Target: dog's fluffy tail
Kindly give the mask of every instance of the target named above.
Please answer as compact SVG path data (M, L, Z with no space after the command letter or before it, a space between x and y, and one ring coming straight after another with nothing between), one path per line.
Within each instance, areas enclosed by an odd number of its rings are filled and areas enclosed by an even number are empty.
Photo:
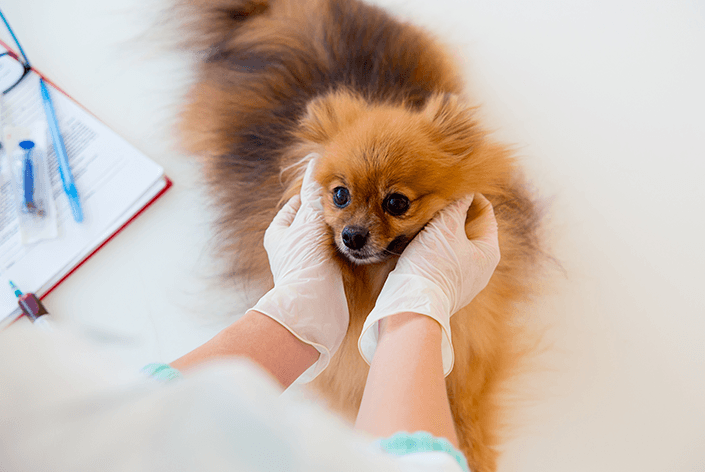
M270 0L180 0L174 12L177 16L177 20L181 27L181 32L185 35L180 38L183 47L203 51L209 51L208 55L215 54L221 45L225 45L239 27L252 18L266 13L270 7Z

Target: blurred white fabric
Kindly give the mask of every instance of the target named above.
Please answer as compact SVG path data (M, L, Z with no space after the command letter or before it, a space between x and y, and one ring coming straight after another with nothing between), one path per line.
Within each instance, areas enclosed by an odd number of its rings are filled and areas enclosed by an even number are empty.
M0 470L4 472L27 471L195 471L210 470L243 471L437 471L460 472L460 467L449 455L442 453L418 453L400 457L385 454L373 445L373 439L359 434L315 405L280 397L281 390L269 376L247 360L211 363L181 379L163 383L139 375L116 360L106 359L77 337L64 331L45 333L32 326L0 333L0 421Z

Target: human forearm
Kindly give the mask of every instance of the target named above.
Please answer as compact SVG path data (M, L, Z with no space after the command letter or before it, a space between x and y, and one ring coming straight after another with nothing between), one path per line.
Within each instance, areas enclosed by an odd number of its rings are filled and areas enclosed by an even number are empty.
M426 316L410 313L389 316L385 321L378 345L372 363L356 424L357 428L377 436L389 436L399 431L426 431L438 437L444 437L457 447L458 443L446 392L441 352L441 327L437 322Z
M195 365L218 358L245 357L258 364L274 376L283 387L287 387L318 359L319 353L314 347L301 341L275 320L254 310L250 310L241 318L223 330L206 343L171 363L172 367L181 371L187 370Z

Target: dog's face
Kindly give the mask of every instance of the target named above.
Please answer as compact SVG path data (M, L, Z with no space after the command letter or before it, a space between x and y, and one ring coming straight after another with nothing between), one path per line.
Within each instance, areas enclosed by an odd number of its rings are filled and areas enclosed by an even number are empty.
M482 150L482 137L470 118L469 110L452 97L437 97L419 111L387 105L371 105L359 98L338 92L309 106L308 116L304 122L305 137L321 145L321 157L316 169L316 178L324 189L323 201L325 221L330 226L335 246L339 252L352 262L362 264L377 263L398 255L433 216L450 202L470 193L489 188L485 183L495 181L503 171L501 162L492 164Z
M331 229L335 244L339 252L355 263L375 263L400 254L406 246L431 218L439 206L443 206L444 200L423 182L423 175L412 175L404 169L383 161L389 157L389 150L369 148L351 151L368 155L368 159L351 159L359 162L353 166L334 165L341 155L334 151L323 158L319 177L324 188L324 210L325 220Z

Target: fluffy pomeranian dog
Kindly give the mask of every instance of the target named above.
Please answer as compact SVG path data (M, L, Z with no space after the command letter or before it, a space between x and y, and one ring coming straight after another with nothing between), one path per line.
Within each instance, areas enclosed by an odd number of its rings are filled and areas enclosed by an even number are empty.
M361 328L399 254L432 217L448 204L468 194L481 193L493 203L498 223L502 259L488 286L451 320L456 365L447 379L448 394L462 448L475 472L495 470L503 409L501 393L516 364L520 352L516 322L517 304L530 295L541 251L538 235L538 213L508 148L492 141L477 121L474 109L465 102L459 71L442 46L422 29L395 19L381 9L355 0L185 0L188 41L201 58L197 79L188 96L180 126L185 149L201 157L214 202L220 213L217 228L220 255L229 262L230 276L272 282L262 241L264 232L281 205L298 192L308 154L320 154L315 176L324 189L324 213L330 231L329 254L341 267L349 305L350 323L346 338L328 368L312 385L343 417L354 418L360 404L368 369L356 346ZM474 204L469 210L466 231L469 238L476 237L473 222L478 210Z

